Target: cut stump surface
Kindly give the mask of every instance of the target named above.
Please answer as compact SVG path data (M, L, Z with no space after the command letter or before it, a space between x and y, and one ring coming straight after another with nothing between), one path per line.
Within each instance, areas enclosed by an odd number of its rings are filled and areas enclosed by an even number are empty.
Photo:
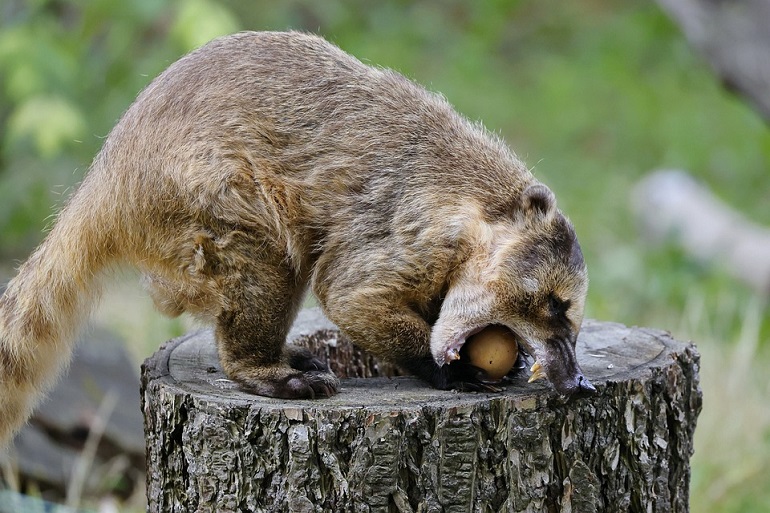
M698 354L693 345L678 342L662 331L586 320L578 340L578 358L585 373L600 392L592 398L568 401L558 395L545 381L527 385L526 376L516 379L499 395L434 390L414 377L383 377L395 370L358 351L316 310L303 311L288 338L326 357L343 383L337 396L320 400L279 400L242 393L220 370L212 331L201 331L170 341L143 365L142 394L147 444L147 492L150 512L227 511L386 511L390 512L489 511L656 512L687 511L693 434L702 399L698 381Z

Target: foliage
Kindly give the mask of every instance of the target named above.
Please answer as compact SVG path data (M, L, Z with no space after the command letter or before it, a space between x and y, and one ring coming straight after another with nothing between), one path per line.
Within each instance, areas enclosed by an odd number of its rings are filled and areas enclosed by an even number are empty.
M109 130L142 87L181 54L220 34L236 31L239 27L230 11L218 4L204 0L168 4L151 0L116 2L112 0L85 0L68 2L12 0L0 8L0 117L0 191L0 256L22 256L36 243L54 205L61 205L64 191L81 178Z
M67 189L80 179L107 132L140 89L175 58L214 36L242 29L301 29L320 33L365 61L391 67L446 95L462 112L502 134L556 193L561 205L575 223L587 258L592 281L587 315L632 324L649 324L678 330L677 336L703 341L706 356L733 352L747 321L740 314L752 301L750 293L718 271L669 248L648 248L640 238L628 206L633 183L653 168L676 167L687 169L756 221L770 224L767 169L770 153L770 130L746 105L722 89L708 67L694 55L676 28L652 2L496 0L475 3L462 0L391 1L367 0L215 1L5 0L0 14L0 258L21 258L37 241L54 205L60 205ZM766 474L770 443L768 423L748 420L740 427L747 436L733 436L729 441L754 440L755 469L709 457L711 446L697 446L694 494L700 511L763 511L770 502ZM727 418L710 412L720 407L707 395L699 443L714 440ZM770 331L766 306L760 302L754 346L759 355ZM753 385L751 406L767 399L767 382ZM704 380L717 380L724 367L704 364ZM730 463L736 467L726 485L719 468ZM697 309L697 324L683 322ZM724 302L735 306L724 315ZM744 487L736 476L749 476ZM725 493L708 495L715 488Z

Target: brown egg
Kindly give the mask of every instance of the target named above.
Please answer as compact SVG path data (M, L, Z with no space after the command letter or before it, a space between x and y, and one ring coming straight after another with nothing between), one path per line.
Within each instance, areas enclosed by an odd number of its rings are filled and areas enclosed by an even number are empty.
M498 380L505 376L513 367L516 361L518 353L518 346L514 334L505 327L492 325L487 327L467 339L463 349L468 358L469 362L475 366L485 370L491 379Z

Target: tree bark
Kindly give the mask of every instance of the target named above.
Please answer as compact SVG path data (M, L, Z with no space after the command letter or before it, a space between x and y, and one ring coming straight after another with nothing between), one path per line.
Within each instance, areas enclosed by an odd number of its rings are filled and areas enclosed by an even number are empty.
M325 400L279 400L244 394L221 373L211 331L201 331L170 341L143 365L142 392L147 444L147 490L150 512L226 511L541 512L687 512L694 427L703 402L698 381L699 356L694 346L678 342L662 331L587 320L578 341L578 356L584 371L600 392L591 398L566 402L545 381L527 385L525 376L516 379L500 394L462 393L434 390L412 377L382 377L387 368L353 348L317 310L304 311L289 338L324 352L343 381L339 395Z

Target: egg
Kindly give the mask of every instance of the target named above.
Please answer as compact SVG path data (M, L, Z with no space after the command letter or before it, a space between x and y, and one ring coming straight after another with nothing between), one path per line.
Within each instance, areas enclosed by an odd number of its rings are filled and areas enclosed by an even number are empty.
M464 352L468 359L469 363L486 371L490 378L500 381L513 367L518 357L518 346L515 335L505 327L492 325L468 338L463 347Z

